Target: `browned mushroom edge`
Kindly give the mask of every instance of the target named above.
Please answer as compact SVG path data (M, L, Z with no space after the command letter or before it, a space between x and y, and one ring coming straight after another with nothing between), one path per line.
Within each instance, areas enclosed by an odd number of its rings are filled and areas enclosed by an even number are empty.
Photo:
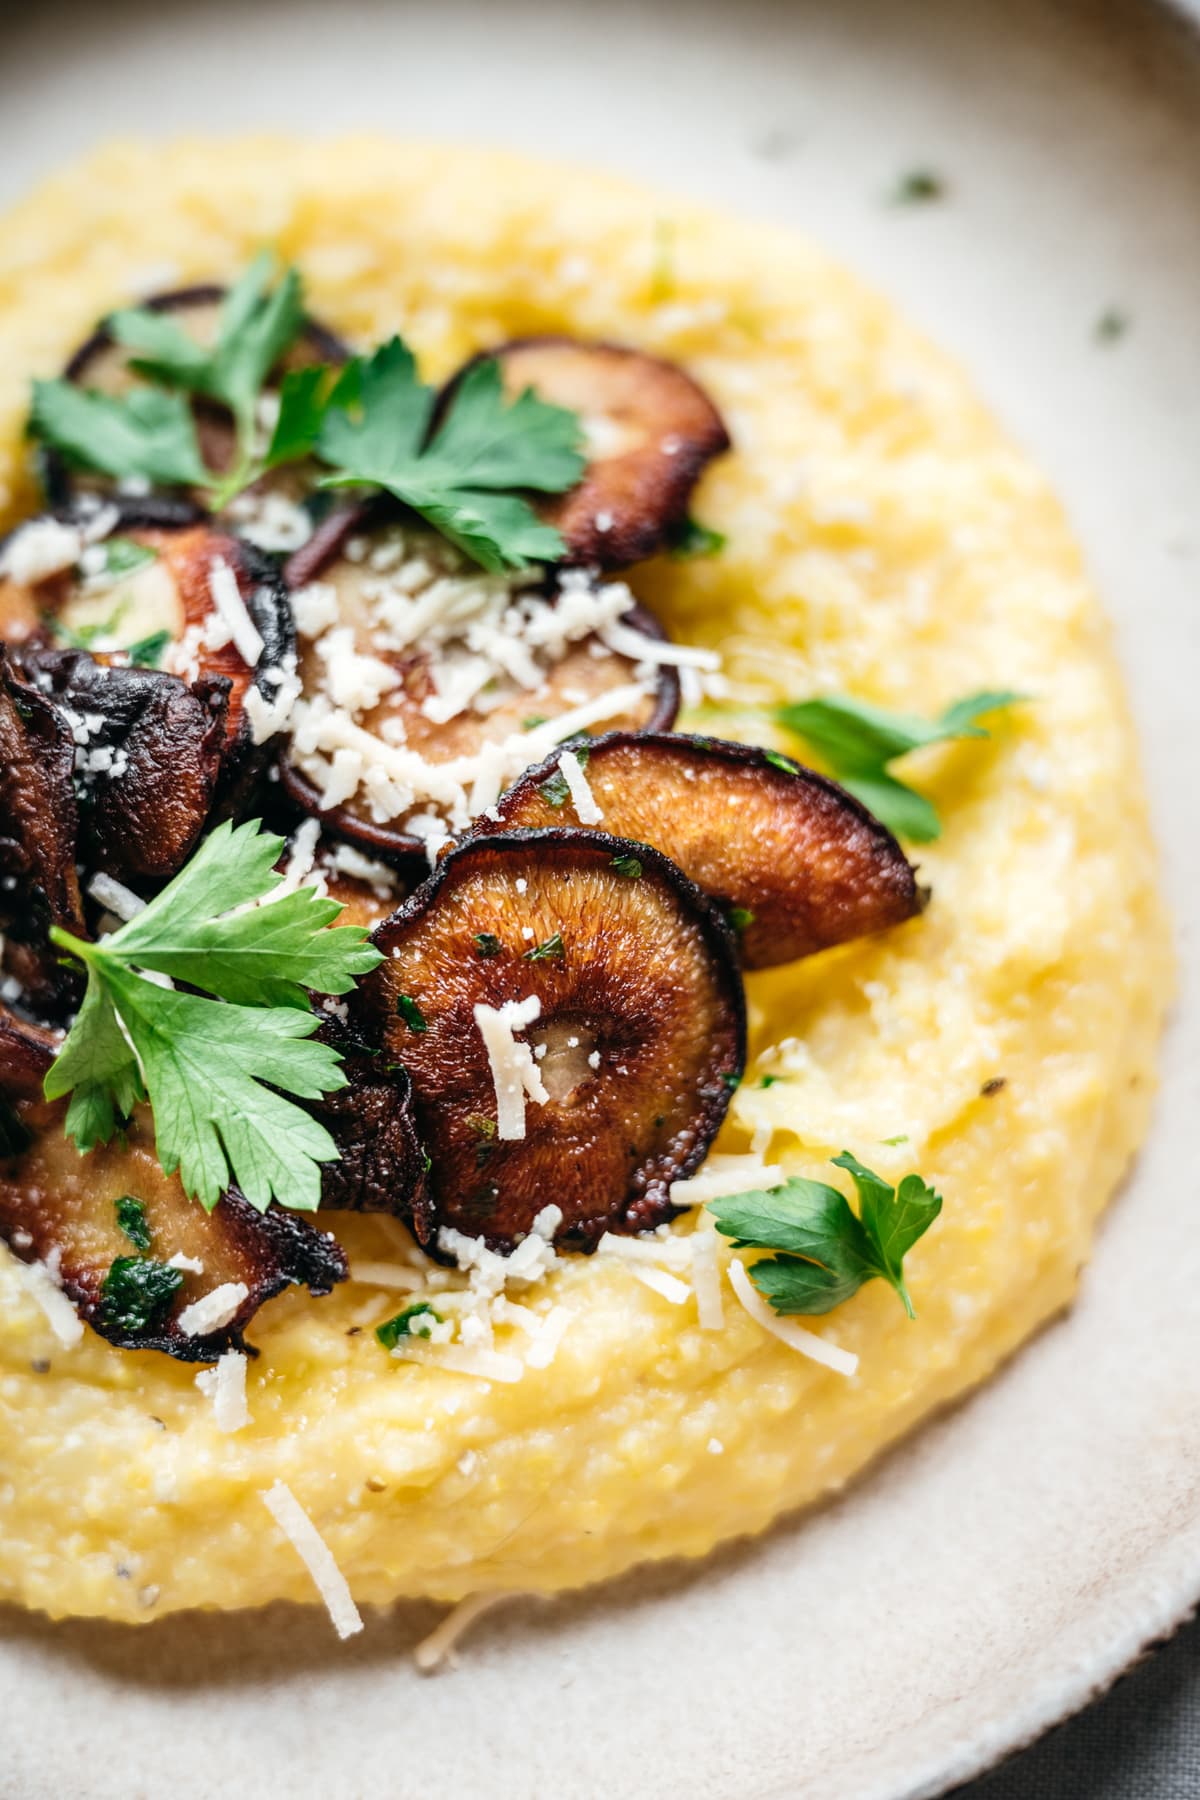
M105 502L117 507L123 530L138 525L171 528L195 523L208 516L204 502L182 491L133 496L106 488L104 476L84 476L83 483L61 454L45 445L40 452L41 482L49 506L57 511L71 506L83 492L95 491L95 484L101 484ZM203 459L209 468L222 473L231 460L232 438L227 414L218 406L198 400L195 409ZM284 367L313 362L342 364L351 354L342 340L316 319L306 319L290 356L285 356ZM156 294L135 304L149 311L185 313L192 309L219 306L228 291L222 283L203 283ZM100 359L118 347L105 320L71 356L62 371L62 378L84 387Z
M515 832L469 841L447 856L430 879L373 936L386 960L358 987L351 1014L412 1078L417 1128L433 1159L426 1188L413 1207L412 1225L420 1244L436 1254L443 1225L509 1250L549 1201L562 1206L561 1245L589 1252L605 1231L639 1233L675 1216L669 1185L698 1167L723 1120L745 1059L745 1008L734 937L721 912L659 851L609 834L559 829ZM548 1047L540 1064L551 1099L525 1108L526 1137L500 1141L492 1066L473 1012L477 1003L497 1007L538 995L543 1011L523 1041Z
M177 614L172 635L176 641L192 626L201 626L214 611L210 582L212 563L218 558L233 571L245 607L264 644L254 667L248 666L233 643L196 654L198 674L204 678L221 678L229 684L215 805L227 812L243 806L274 753L270 743L256 744L245 708L245 695L253 685L268 703L276 698L278 673L291 667L296 641L287 594L275 563L251 544L213 525L197 523L169 528L141 526L109 532L149 551L165 566L173 582ZM0 577L0 635L14 645L41 646L54 639L54 619L66 609L77 592L78 579L73 570L63 570L27 586L10 577ZM87 653L101 667L120 665L118 653ZM131 588L146 571L136 571L125 578ZM66 515L66 523L76 523L76 515Z
M511 340L476 354L453 376L440 397L438 416L443 414L466 375L481 362L497 361L506 390L514 396L530 388L544 401L560 405L602 425L613 436L612 448L593 453L581 481L565 495L533 499L540 517L563 533L567 563L619 570L662 549L685 520L692 491L710 461L731 447L730 435L714 404L697 382L676 364L627 346L549 334Z
M727 911L737 931L746 968L769 968L901 923L919 913L928 898L894 836L858 801L829 779L762 748L694 735L614 732L573 746L602 815L602 829L655 845ZM526 772L472 828L471 837L520 828L544 828L572 815L571 800L558 767L561 751L554 751L541 765Z
M347 1085L306 1108L328 1129L338 1147L339 1159L322 1165L321 1210L386 1213L406 1218L421 1206L431 1163L415 1126L411 1078L403 1067L356 1040L342 1027L328 1018L316 1035L340 1051Z
M80 976L63 968L47 939L51 923L87 936L76 859L78 811L74 788L74 741L62 713L43 693L23 680L0 644L0 933L3 937L0 972L18 982L30 1008L45 1019L63 1019L83 998Z
M41 1100L41 1082L56 1050L55 1038L8 1015L0 1019L0 1097L13 1154L0 1155L0 1236L19 1260L50 1266L82 1319L119 1348L157 1350L185 1362L211 1362L229 1348L246 1348L243 1332L259 1306L289 1286L304 1283L315 1296L326 1293L348 1273L345 1255L332 1237L299 1214L274 1205L261 1214L232 1188L210 1214L185 1195L177 1176L166 1176L158 1163L145 1108L136 1113L124 1138L81 1157L62 1131L67 1103ZM176 1253L201 1263L203 1275L185 1269L176 1291L142 1329L127 1329L115 1316L104 1285L117 1258L149 1259L164 1264ZM227 1283L242 1283L248 1292L226 1325L193 1337L179 1328L179 1315L188 1305ZM116 1201L126 1196L140 1202L150 1234L150 1250L142 1251L117 1224Z
M135 887L164 882L180 870L196 845L212 811L221 778L230 682L224 676L203 677L190 685L157 670L126 666L102 666L84 651L27 648L20 658L23 671L74 717L101 721L76 757L76 787L81 815L76 854L88 871L105 873ZM99 756L108 766L91 769L88 759Z

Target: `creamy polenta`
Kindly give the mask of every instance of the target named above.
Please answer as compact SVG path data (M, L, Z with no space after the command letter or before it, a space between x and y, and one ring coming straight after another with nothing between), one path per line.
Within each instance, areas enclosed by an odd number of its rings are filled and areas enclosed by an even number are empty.
M770 702L834 690L929 715L972 689L1015 689L1029 700L989 719L990 738L923 751L905 769L940 809L944 834L918 856L934 898L923 916L880 937L747 978L752 1054L717 1150L759 1149L792 1172L829 1179L829 1157L846 1147L892 1180L916 1168L945 1195L943 1213L906 1262L916 1322L877 1281L812 1328L860 1359L852 1378L815 1364L759 1327L725 1284L722 1329L701 1329L696 1303L652 1290L621 1260L565 1256L519 1300L564 1327L553 1358L507 1382L387 1357L371 1330L407 1296L355 1279L320 1301L292 1290L254 1320L246 1427L223 1434L191 1368L154 1353L117 1350L89 1331L70 1349L56 1341L17 1261L0 1250L0 1595L49 1611L145 1622L174 1609L313 1599L312 1581L261 1498L278 1479L302 1502L360 1602L580 1585L649 1558L698 1554L838 1487L897 1436L984 1376L1071 1297L1097 1221L1145 1128L1170 961L1135 747L1106 629L1054 496L978 405L958 372L881 302L802 241L578 173L478 152L352 140L330 145L261 140L114 147L57 178L4 218L0 238L0 529L37 504L23 431L30 376L53 372L101 313L151 288L225 278L266 242L302 268L315 311L354 344L401 329L434 378L496 341L546 330L627 342L680 362L721 408L735 447L704 476L695 511L728 540L719 557L644 565L630 582L678 638L721 650L736 700ZM398 1227L335 1215L353 1265L398 1262ZM525 1341L513 1322L497 1327L499 1351Z

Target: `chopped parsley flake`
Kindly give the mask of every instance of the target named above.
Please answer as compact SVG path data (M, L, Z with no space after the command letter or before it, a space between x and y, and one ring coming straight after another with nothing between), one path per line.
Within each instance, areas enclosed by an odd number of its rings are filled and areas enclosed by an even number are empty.
M727 541L726 535L688 516L673 537L669 552L672 558L678 560L689 560L709 557L718 554L726 547Z
M163 629L150 634L129 645L126 653L132 666L140 667L159 668L165 650L172 640L170 631Z
M159 1320L183 1281L183 1271L149 1258L125 1256L115 1259L106 1275L101 1292L100 1312L103 1322L112 1328L132 1334L147 1331Z
M910 206L934 203L944 199L948 190L944 178L934 171L926 167L917 167L906 172L897 181L890 195L890 203L895 206Z
M741 907L733 907L729 909L728 916L730 923L736 931L741 932L746 930L754 921L755 915L752 909Z
M623 854L611 858L611 865L616 872L623 877L630 879L639 879L643 874L643 864L638 857L628 854Z
M540 944L525 952L525 960L536 962L547 960L563 960L566 956L561 932L555 932L552 936Z
M473 939L478 956L483 959L492 959L502 952L502 941L494 934L487 932L482 932L474 935Z
M149 1251L152 1239L144 1204L133 1196L127 1194L118 1197L114 1202L117 1225L126 1237L141 1251Z
M412 996L401 994L396 1000L396 1012L410 1030L416 1033L423 1033L428 1029L427 1022L416 1000Z
M390 1351L405 1337L430 1338L433 1324L441 1322L441 1316L428 1302L420 1301L408 1306L392 1318L376 1327L375 1335L381 1346Z

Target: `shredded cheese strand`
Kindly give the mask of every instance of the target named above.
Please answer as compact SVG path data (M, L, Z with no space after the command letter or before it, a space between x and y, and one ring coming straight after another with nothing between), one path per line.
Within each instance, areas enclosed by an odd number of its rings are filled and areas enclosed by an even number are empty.
M730 1261L728 1272L731 1285L746 1312L766 1331L811 1360L847 1377L856 1374L859 1358L854 1354L843 1350L801 1327L776 1315L755 1288L745 1264L736 1257Z

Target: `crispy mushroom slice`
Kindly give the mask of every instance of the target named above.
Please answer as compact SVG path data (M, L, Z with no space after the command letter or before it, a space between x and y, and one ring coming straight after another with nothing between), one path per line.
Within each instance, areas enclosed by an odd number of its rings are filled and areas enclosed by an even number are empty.
M210 1214L184 1194L176 1176L165 1176L154 1154L152 1133L140 1113L131 1124L126 1147L114 1143L82 1157L63 1133L66 1103L19 1098L8 1110L19 1135L12 1155L0 1159L0 1236L22 1261L50 1264L83 1320L118 1347L159 1350L185 1362L211 1362L227 1349L244 1347L243 1332L260 1305L293 1283L307 1284L314 1295L325 1294L348 1273L344 1256L334 1239L300 1216L275 1206L261 1215L233 1188ZM228 1310L216 1305L217 1322L190 1334L179 1321L187 1306L226 1286ZM119 1208L134 1236L119 1223L118 1203L133 1200L137 1209ZM173 1257L187 1260L164 1273Z
M213 808L221 773L230 683L223 677L205 677L190 686L175 676L147 668L101 665L84 651L29 649L22 656L22 666L54 699L74 723L76 739L76 777L81 806L80 856L86 867L134 884L165 882L181 868L195 846Z
M685 519L692 491L709 461L731 447L724 421L703 389L677 365L628 347L550 335L515 340L472 358L450 383L442 402L443 408L468 370L480 361L497 360L506 391L514 397L531 388L543 399L577 412L582 420L589 463L581 482L564 497L536 500L539 515L563 533L570 563L621 569L660 550Z
M411 791L413 763L437 765L433 785L470 794L476 783L470 767L481 751L502 745L500 786L562 736L556 721L582 718L631 729L670 729L679 706L678 670L664 662L645 674L665 636L657 621L620 587L621 623L647 641L646 659L629 654L627 633L612 651L589 626L574 627L566 644L552 641L557 609L580 608L597 589L578 574L570 591L546 591L466 569L455 551L427 531L367 519L368 529L355 534L344 519L328 539L328 560L322 564L305 550L289 562L293 604L300 644L301 714L315 705L326 724L299 723L280 772L286 794L339 836L404 868L423 872L427 839L407 826L409 817L449 816L454 802ZM513 628L509 607L530 623ZM342 766L351 771L352 791L346 793ZM495 783L476 811L499 791Z
M413 1106L412 1083L404 1067L353 1042L344 1031L330 1023L322 1026L319 1037L341 1049L348 1086L328 1095L308 1110L331 1132L340 1157L322 1166L321 1209L388 1213L407 1218L423 1205L430 1160L418 1135Z
M124 523L173 526L194 522L205 515L206 496L183 491L130 497L121 494L106 476L71 469L57 451L43 451L42 480L49 504L56 509L69 506L83 495L101 495L118 506ZM116 342L104 322L69 359L62 376L84 388L116 396L128 391L139 379L130 368L131 353ZM155 295L139 304L151 311L172 313L201 344L212 342L226 289L218 284L202 284ZM232 419L226 410L213 402L196 400L194 408L202 457L207 467L219 474L231 468L236 448ZM350 354L342 341L320 323L310 318L281 362L277 375L317 363L342 364ZM284 485L278 475L264 478L276 491Z
M901 923L921 911L925 898L896 839L861 804L835 783L772 752L736 743L679 734L612 733L573 748L601 820L595 820L584 799L587 823L656 846L727 910L738 931L743 963L748 968L769 968ZM575 805L555 753L523 777L473 829L472 836L575 821Z
M60 965L46 938L49 926L55 923L78 935L88 936L75 859L79 822L73 775L75 745L65 717L48 697L23 679L0 645L0 974L18 984L27 1005L40 1016L59 1019L78 1004L82 991L80 978Z
M386 959L360 987L357 999L366 1026L413 1078L417 1127L432 1157L428 1188L413 1207L413 1227L421 1244L436 1250L440 1227L452 1227L501 1249L510 1249L549 1202L563 1208L559 1243L590 1251L605 1231L636 1233L671 1217L670 1183L697 1168L721 1123L745 1061L744 1005L733 937L722 916L678 868L655 850L607 834L559 830L512 833L466 842L373 937Z
M280 677L294 655L294 634L286 592L273 564L253 547L214 526L200 524L174 529L135 528L80 547L80 558L31 581L0 575L0 627L14 644L35 639L85 646L99 663L118 665L132 658L194 681L218 677L230 683L221 752L221 793L224 798L243 789L262 768L269 752L256 742L246 698L253 687L267 706L277 698Z

